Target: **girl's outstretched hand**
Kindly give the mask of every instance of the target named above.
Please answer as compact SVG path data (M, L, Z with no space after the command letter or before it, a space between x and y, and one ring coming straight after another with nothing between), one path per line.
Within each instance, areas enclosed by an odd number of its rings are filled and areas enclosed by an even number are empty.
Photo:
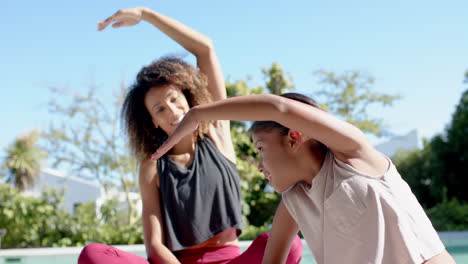
M186 136L191 134L198 128L199 122L194 116L193 111L189 111L184 117L173 132L169 137L156 151L151 157L151 160L155 161L162 156L181 140Z
M106 19L102 21L97 22L98 26L98 30L100 31L104 29L110 24L114 22L116 22L111 26L115 28L116 28L124 26L132 26L137 24L142 20L143 12L145 8L141 7L135 7L137 8L133 8L123 9L118 11L114 14Z

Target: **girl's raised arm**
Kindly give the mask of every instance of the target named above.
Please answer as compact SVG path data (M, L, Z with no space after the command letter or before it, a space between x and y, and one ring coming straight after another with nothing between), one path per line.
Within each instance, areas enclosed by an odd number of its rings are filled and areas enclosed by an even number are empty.
M152 158L157 159L168 150L184 136L192 132L197 126L200 121L209 120L243 120L254 121L269 120L277 122L291 129L296 130L306 136L314 139L324 144L334 152L343 154L349 157L360 154L360 150L368 148L369 144L364 134L357 128L352 125L337 118L317 108L289 99L280 96L268 94L258 95L241 96L227 99L209 104L201 105L192 108L170 138L158 150Z

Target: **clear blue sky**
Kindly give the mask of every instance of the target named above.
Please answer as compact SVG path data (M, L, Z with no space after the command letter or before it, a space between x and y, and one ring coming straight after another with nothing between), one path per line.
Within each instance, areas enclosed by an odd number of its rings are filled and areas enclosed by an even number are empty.
M214 41L226 79L233 81L253 75L252 84L263 84L260 68L279 61L285 71L291 74L298 91L311 94L317 87L317 78L312 73L319 69L340 72L347 70L362 70L375 77L374 91L402 95L403 99L390 108L378 109L374 112L384 118L392 131L400 135L416 128L422 137L430 137L442 131L449 121L462 92L468 86L462 84L464 71L468 69L468 0L420 1L358 1L341 0L321 1L310 0L298 1L251 0L226 1L212 0L184 1L180 0L162 1L92 1L88 0L72 1L45 0L41 1L4 1L0 18L0 75L2 82L0 101L0 116L2 124L0 131L0 146L3 150L16 136L34 128L46 129L53 117L46 111L50 94L47 87L51 85L84 91L91 76L96 80L100 93L112 100L112 93L122 80L129 84L141 66L162 55L184 52L182 48L150 25L145 23L129 28L97 31L95 22L105 18L121 8L137 6L147 6L176 19L211 37Z

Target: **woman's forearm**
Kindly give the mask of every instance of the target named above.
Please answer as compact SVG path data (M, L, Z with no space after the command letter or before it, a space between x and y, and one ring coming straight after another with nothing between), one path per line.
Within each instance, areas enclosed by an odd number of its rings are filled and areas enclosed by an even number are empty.
M180 264L179 260L175 257L173 253L165 246L161 244L159 245L148 245L152 248L151 249L147 251L149 252L148 256L152 263L155 264Z
M198 32L176 20L166 16L147 8L143 8L142 19L150 23L156 27L168 36L177 42L186 49L197 57L207 53L213 48L212 40L206 36Z
M197 65L201 72L207 77L208 81L207 88L214 101L226 98L226 93L223 75L214 47L212 40L208 37L200 33L176 20L149 9L147 8L142 8L142 13L141 18L150 23L182 46L197 58Z

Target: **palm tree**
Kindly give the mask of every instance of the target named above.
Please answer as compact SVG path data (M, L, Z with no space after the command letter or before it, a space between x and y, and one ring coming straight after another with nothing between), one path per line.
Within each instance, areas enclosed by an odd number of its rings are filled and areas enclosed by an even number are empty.
M2 168L6 170L8 174L7 182L14 184L20 191L23 191L35 183L39 174L42 161L46 156L46 152L36 144L40 134L37 130L33 130L33 131L25 135L16 138L12 145L6 148L7 156L4 161Z

